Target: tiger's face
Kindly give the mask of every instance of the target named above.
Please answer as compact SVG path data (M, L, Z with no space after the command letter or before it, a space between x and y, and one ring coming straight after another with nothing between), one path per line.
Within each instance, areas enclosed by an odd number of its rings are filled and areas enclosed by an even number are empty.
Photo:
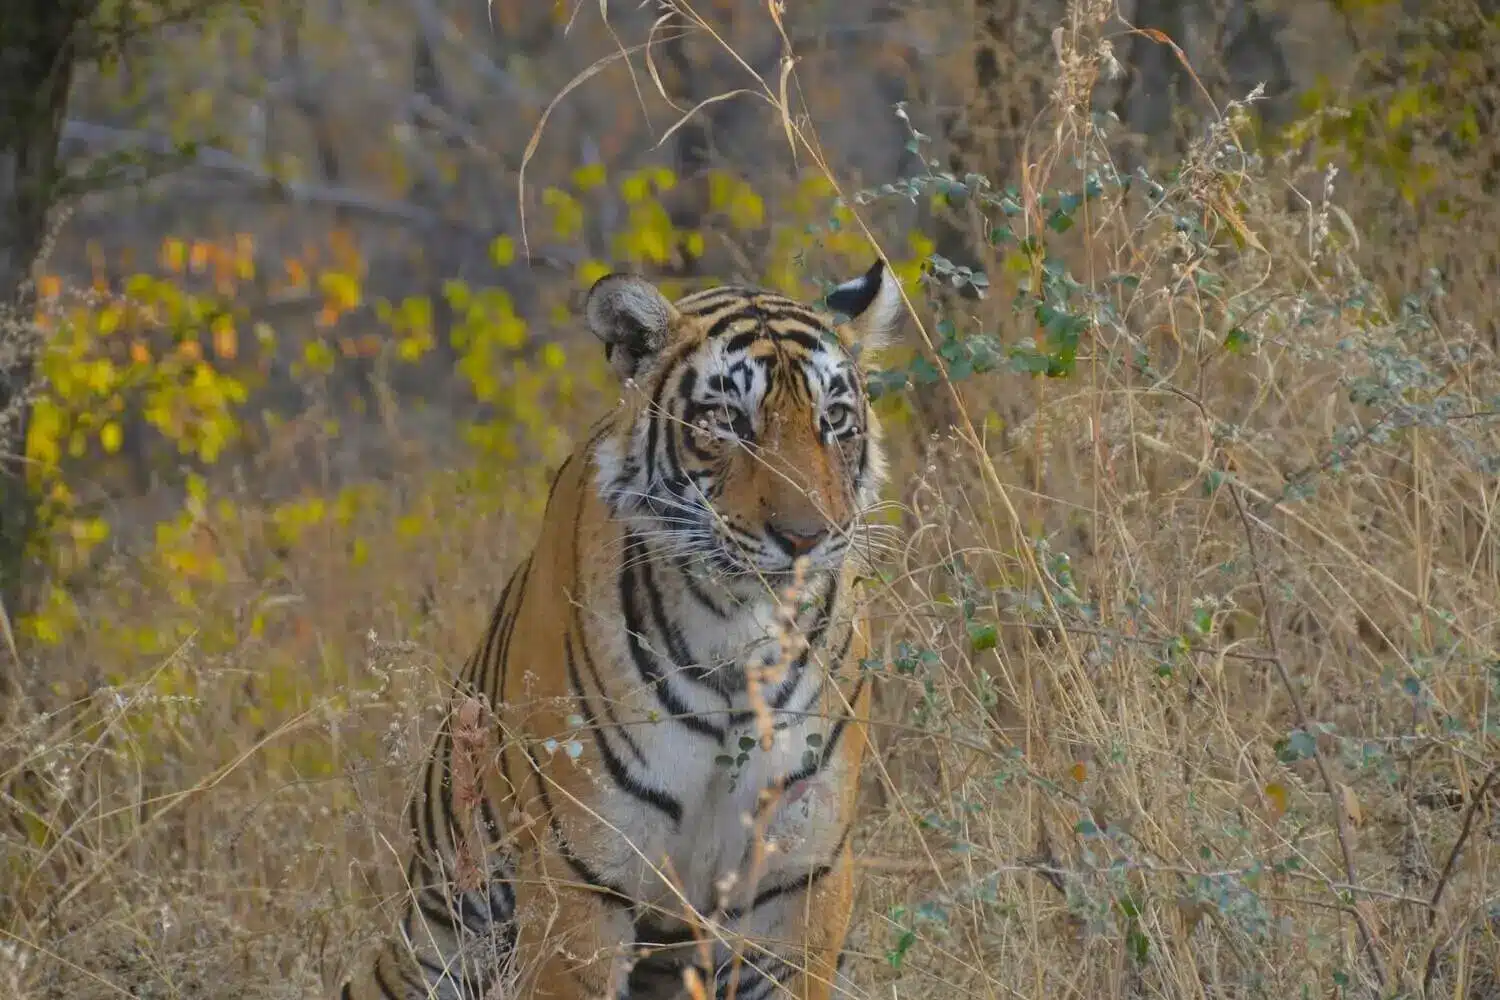
M850 317L840 324L832 313L762 290L716 287L670 303L644 279L617 275L601 279L590 292L586 314L616 371L631 385L614 431L596 450L598 488L606 503L657 548L693 565L728 577L783 578L804 556L815 570L833 569L845 558L860 514L876 501L883 475L878 426L870 406L863 363L905 308L896 280L879 261L864 275L836 288L828 306Z

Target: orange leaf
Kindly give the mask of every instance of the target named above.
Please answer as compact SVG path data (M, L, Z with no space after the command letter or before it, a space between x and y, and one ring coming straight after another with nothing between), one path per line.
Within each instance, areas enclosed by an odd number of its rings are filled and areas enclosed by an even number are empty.
M1341 797L1341 806L1347 818L1356 828L1363 825L1364 819L1361 805L1355 792L1347 785L1340 785Z
M169 238L164 241L162 248L162 266L167 270L173 273L181 273L185 266L186 248L181 240L174 238Z
M305 288L308 283L308 276L304 265L298 260L294 258L287 258L284 263L288 278L294 288Z
M214 320L212 327L214 350L217 356L225 360L233 360L237 355L237 333L232 319L226 315L221 315Z
M1086 763L1082 761L1078 761L1071 767L1071 774L1075 782L1082 783L1085 781L1088 775L1088 768Z

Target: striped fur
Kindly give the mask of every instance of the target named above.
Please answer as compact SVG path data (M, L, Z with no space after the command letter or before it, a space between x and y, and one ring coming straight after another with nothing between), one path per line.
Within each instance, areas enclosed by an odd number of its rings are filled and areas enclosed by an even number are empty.
M852 904L851 831L870 694L858 663L867 653L867 627L858 603L858 515L874 502L884 472L859 360L904 308L895 280L879 264L828 299L848 320L771 293L743 288L713 288L670 303L642 279L611 275L590 291L587 319L625 383L624 399L556 474L537 545L506 584L484 638L461 672L458 697L491 706L477 817L460 816L454 802L455 716L442 728L408 814L416 846L405 872L410 889L398 928L341 991L342 998L668 998L684 996L684 969L697 968L715 997L766 1000L782 990L804 1000L830 998ZM774 635L779 595L800 574L802 589L794 620L806 646L784 652ZM759 689L774 727L766 750L747 687L754 666L773 664ZM481 845L467 875L459 861L461 832Z

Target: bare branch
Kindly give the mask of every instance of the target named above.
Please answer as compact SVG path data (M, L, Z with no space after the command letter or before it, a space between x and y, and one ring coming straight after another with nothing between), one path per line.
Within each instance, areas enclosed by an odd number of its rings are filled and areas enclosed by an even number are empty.
M162 156L181 150L187 166L224 176L264 189L269 194L292 203L344 209L387 220L425 228L448 227L464 229L462 224L443 219L431 212L413 205L376 198L345 187L308 183L283 179L222 149L202 146L185 150L170 138L159 134L71 119L67 119L62 129L62 150L65 155L76 155L83 149L131 147Z

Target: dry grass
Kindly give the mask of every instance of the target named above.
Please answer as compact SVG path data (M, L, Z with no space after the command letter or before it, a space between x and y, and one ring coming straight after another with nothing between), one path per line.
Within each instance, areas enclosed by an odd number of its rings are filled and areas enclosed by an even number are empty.
M855 982L866 996L1023 997L1500 996L1495 714L1500 672L1494 355L1461 319L1486 320L1491 301L1389 302L1362 276L1327 183L1252 160L1238 148L1232 107L1162 188L1137 180L1128 194L1110 179L1109 147L1081 111L1101 66L1097 5L1086 5L1055 39L1063 70L1009 225L1046 240L1075 282L1071 306L1090 318L1072 377L1050 380L1003 371L935 383L885 407L905 544L882 568L880 698L860 848L864 884L853 940ZM0 982L15 997L280 997L317 989L391 920L375 904L400 892L398 813L442 703L447 671L466 654L534 516L539 480L495 504L455 489L426 517L442 529L403 541L388 531L399 505L378 501L282 556L273 576L253 516L214 536L233 572L202 596L202 629L143 671L122 668L119 645L95 631L25 664L49 691L0 735L5 772ZM939 292L916 303L914 341L941 342L938 322L1029 340L1033 314L1010 309L1021 282L1050 289L1041 260L1019 269L995 252L984 301ZM149 621L165 586L122 562L100 586L93 614ZM804 164L822 162L796 111L794 70L763 87ZM1043 193L1080 189L1088 174L1105 180L1063 234L1048 229ZM352 537L386 538L357 569L348 552ZM415 484L443 474L414 458L404 472Z

